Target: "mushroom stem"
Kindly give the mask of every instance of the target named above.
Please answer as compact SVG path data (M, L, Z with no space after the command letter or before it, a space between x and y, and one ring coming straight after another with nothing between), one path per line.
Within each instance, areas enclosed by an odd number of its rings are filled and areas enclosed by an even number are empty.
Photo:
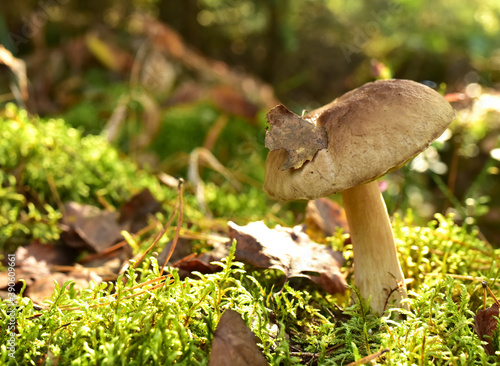
M394 237L386 206L376 181L367 183L347 189L342 192L343 203L349 225L354 255L354 284L359 290L361 295L365 300L371 297L370 306L374 312L380 316L389 304L398 307L407 307L400 304L401 300L407 297L406 287L404 283L404 278L398 258Z

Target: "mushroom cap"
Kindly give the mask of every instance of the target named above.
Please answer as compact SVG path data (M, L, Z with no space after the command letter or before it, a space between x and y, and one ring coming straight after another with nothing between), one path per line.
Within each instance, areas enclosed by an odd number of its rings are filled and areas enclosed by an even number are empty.
M302 118L314 124L325 128L328 136L328 147L317 151L316 155L297 169L280 170L289 153L283 149L269 152L266 163L264 189L271 197L281 200L314 199L326 196L376 179L402 166L425 149L444 132L455 116L455 112L449 103L438 93L425 85L409 80L394 79L371 82L347 93L328 104L309 113Z

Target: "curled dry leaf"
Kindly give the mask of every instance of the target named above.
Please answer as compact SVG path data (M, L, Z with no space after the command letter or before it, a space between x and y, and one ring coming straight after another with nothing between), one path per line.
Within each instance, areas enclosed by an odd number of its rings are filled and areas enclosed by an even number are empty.
M474 318L475 320L474 328L480 339L489 343L483 346L489 355L495 355L495 350L493 344L493 335L497 328L497 319L496 319L499 315L499 307L495 302L491 307L483 310L479 310Z
M265 145L270 151L284 149L288 151L288 158L280 168L282 171L292 168L297 169L301 167L305 162L313 159L318 150L327 148L328 142L327 132L323 127L319 127L309 122L290 111L284 106L280 104L269 111L266 116L272 128L266 132Z
M250 329L245 324L239 313L233 310L228 309L223 314L218 324L212 344L212 348L210 357L209 366L266 366L267 362L263 355L256 344L256 337Z
M325 245L315 243L302 231L302 227L286 228L278 226L274 229L270 229L262 222L254 222L242 227L229 221L229 232L231 239L237 239L236 258L260 268L273 268L284 272L287 277L303 277L312 280L329 293L344 293L346 286L345 278L340 270L343 260L342 254Z

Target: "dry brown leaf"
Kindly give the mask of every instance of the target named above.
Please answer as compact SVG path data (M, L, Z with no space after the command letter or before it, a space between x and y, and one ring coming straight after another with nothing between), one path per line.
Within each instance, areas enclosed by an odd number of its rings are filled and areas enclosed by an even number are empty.
M118 241L122 239L121 232L122 228L117 224L118 212L103 211L96 207L89 205L84 205L74 202L70 202L65 205L65 213L63 217L63 224L67 225L70 229L63 236L64 241L71 246L80 248L87 246L91 248L97 252L101 252Z
M231 239L237 239L236 259L243 261L260 268L273 268L284 272L287 277L303 277L312 280L329 293L344 293L346 286L345 278L340 271L343 260L342 254L325 245L315 243L302 231L302 227L286 228L278 226L274 229L270 229L262 222L254 222L242 227L229 221L229 232Z
M185 277L189 275L193 272L199 272L205 274L213 273L217 272L221 270L221 266L214 265L209 262L205 260L199 255L193 253L172 264L172 266L179 269L181 278Z
M24 294L32 299L35 303L40 304L47 298L51 296L55 287L54 279L62 286L66 281L71 280L75 281L75 289L80 289L87 288L92 279L97 283L101 283L103 279L92 270L78 265L74 267L65 266L71 258L68 254L66 248L58 247L50 245L45 245L35 242L26 247L19 247L16 251L16 281L25 280L27 288ZM0 273L0 289L7 287L7 272ZM73 269L66 274L58 272L51 272L52 267L64 267Z
M60 286L65 283L69 278L63 273L57 272L48 276L40 278L33 282L31 286L27 287L25 292L25 296L29 297L35 304L42 304L44 299L49 299L54 291L55 287L54 281L58 282Z
M494 318L499 316L499 307L495 302L490 308L483 310L478 311L475 317L474 316L475 321L474 328L480 339L489 343L483 346L489 355L494 355L495 351L492 340L493 334L497 328L497 320L498 319Z
M290 111L284 106L280 104L269 111L266 116L272 128L266 132L265 143L265 147L272 151L282 149L287 150L289 155L283 165L280 167L283 171L292 168L297 169L301 167L305 162L313 159L318 150L327 148L328 142L327 132L323 127L319 127L307 121Z
M344 232L348 233L349 229L346 215L344 209L336 202L325 197L318 199L309 201L306 208L306 216L305 221L309 229L316 231L320 230L326 236L332 236L336 232L337 228L342 228Z
M171 265L178 268L179 268L181 277L189 276L194 271L205 274L219 272L222 268L219 266L211 263L215 261L219 261L224 258L229 254L228 242L219 242L214 245L213 250L200 254L192 253L183 257Z
M209 362L209 366L266 366L267 362L263 355L256 344L256 337L252 332L245 324L239 313L233 310L228 309L223 314L218 324L212 344L212 348Z
M122 239L121 231L125 230L131 233L136 233L147 226L150 216L161 210L161 205L147 188L133 196L121 206L118 212L101 210L97 207L89 205L84 205L74 202L68 202L65 206L62 222L67 228L62 236L65 243L74 248L92 248L95 252L100 253Z
M102 278L94 272L86 268L77 265L76 269L68 273L55 272L45 277L36 280L31 286L27 287L25 294L27 296L35 303L42 304L45 299L49 299L52 295L55 288L54 280L58 283L60 287L66 282L70 280L75 283L74 288L78 290L87 288L92 280L97 284L102 283Z
M148 221L151 215L153 215L161 210L161 204L152 194L149 189L145 188L140 192L132 197L120 207L118 222L124 229L132 233L136 233L148 225Z
M40 278L50 275L50 270L46 260L46 258L41 258L31 255L30 251L25 247L20 247L15 251L16 263L16 282L24 280L28 286ZM7 288L8 284L8 280L7 271L0 273L0 289Z

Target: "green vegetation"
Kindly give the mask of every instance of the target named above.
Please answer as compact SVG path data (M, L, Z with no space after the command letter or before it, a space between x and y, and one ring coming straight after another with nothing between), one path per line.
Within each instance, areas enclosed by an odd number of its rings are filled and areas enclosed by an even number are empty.
M173 267L162 287L156 257L150 257L135 270L131 269L117 281L95 285L79 293L71 282L57 287L46 310L36 310L29 299L18 296L16 361L21 364L138 364L155 363L201 365L208 363L214 332L223 311L230 308L241 313L246 323L259 338L259 346L271 365L298 365L316 362L321 365L340 365L355 361L383 349L390 349L378 358L379 363L388 365L419 364L495 365L496 358L486 354L473 328L475 312L483 308L484 296L480 280L487 280L493 288L500 277L500 252L479 238L474 222L458 227L451 216L436 215L428 225L418 226L422 218L408 210L403 217L396 215L394 229L403 271L408 281L410 311L395 310L380 319L370 313L368 304L358 300L353 306L349 296L329 295L303 279L283 284L283 277L274 270L256 271L235 261L232 253L219 264L224 270L207 276L196 272L194 278L181 279ZM60 202L74 201L98 205L104 201L117 208L132 194L147 186L169 211L176 194L175 190L161 186L153 175L140 169L100 135L84 134L81 129L69 128L63 120L31 118L12 104L2 112L0 135L1 178L0 203L2 224L0 232L4 248L12 248L30 238L53 243L59 236ZM277 220L270 211L267 200L257 185L244 184L236 188L233 180L214 170L203 172L205 200L216 221L225 225L230 218L245 222L262 219L271 224ZM224 163L257 179L262 176L263 156L257 151L259 145L248 124L246 133L239 137L246 147L232 152ZM192 230L205 231L201 209L192 189L186 191L185 210ZM351 284L352 266L352 250L344 245L345 235L340 232L326 240L336 249L343 251L346 261L344 269ZM6 350L7 301L0 306L2 314L0 363L15 364ZM284 205L273 209L282 218L293 221L293 206L303 210L303 206ZM201 104L194 112L187 108L182 117L197 123L195 116L205 109L212 112L209 106ZM161 139L181 144L187 141L177 140L166 127ZM177 149L187 155L200 141L181 149L178 145L165 158L174 155ZM173 129L178 121L175 108L165 118ZM462 135L474 135L477 142L486 135L463 128ZM147 248L149 241L139 241L133 252ZM207 242L196 243L197 250L208 250ZM157 250L170 239L170 230L158 245ZM435 149L445 149L446 141L436 143ZM359 297L354 287L347 294L354 298ZM206 134L207 130L192 129L192 133ZM241 158L251 149L250 158ZM405 175L417 174L407 169ZM398 185L397 176L390 183ZM333 304L345 309L340 312Z
M496 358L486 354L473 328L475 313L483 308L484 296L480 280L485 279L494 288L500 276L500 252L479 238L474 220L464 220L462 227L454 223L454 217L437 214L429 224L421 226L422 215L407 210L404 216L396 215L394 229L403 271L408 281L410 312L395 310L380 319L370 313L368 304L359 300L353 305L349 299L359 297L355 288L350 288L347 295L326 295L321 289L304 280L283 283L283 277L274 270L257 271L233 260L233 253L220 263L223 272L182 279L172 267L162 287L156 257L150 257L135 270L131 269L117 281L95 285L79 293L71 282L57 287L47 309L37 311L30 300L18 295L16 361L21 364L148 364L208 364L214 332L223 311L230 308L238 311L259 339L259 346L271 365L302 365L311 362L323 365L343 365L381 350L390 349L378 358L378 363L390 365L419 364L495 365ZM106 141L102 134L86 134L84 129L71 128L61 119L33 118L9 104L0 118L1 214L0 238L6 250L32 239L53 243L60 235L61 202L72 200L83 203L118 207L133 194L147 186L170 212L176 194L175 190L160 185L157 178L143 170ZM224 133L242 144L228 153L224 138L216 153L232 174L215 169L200 169L207 209L216 217L212 221L224 226L229 219L245 222L264 219L270 225L281 220L293 223L294 209L303 212L303 204L271 206L257 183L262 180L264 159L257 131L262 128L235 119ZM167 110L158 139L172 144L164 156L158 154L166 168L171 160L185 162L171 167L172 172L185 174L190 154L200 145L219 114L209 105L202 103L188 108L180 107ZM386 196L393 210L399 203L391 200L412 185L431 198L428 182L418 180L418 171L406 168L402 174L410 178L401 184L397 175L388 178L391 184ZM207 232L208 224L192 187L188 185L185 197L186 226L195 232ZM463 117L453 132L462 135L469 145L481 141L495 130L487 130L481 118L468 129L467 118ZM345 235L339 232L325 242L344 253L346 278L352 283L352 250L344 245ZM2 302L0 309L2 313L0 362L15 364L6 350L8 302ZM465 212L467 206L455 198L454 209L462 218L481 216L479 210ZM490 158L480 179L484 181L494 170L497 160ZM449 138L435 143L432 149L447 154ZM144 250L151 242L139 238L133 254ZM439 154L423 158L430 168L440 162ZM202 240L195 243L197 252L209 249L209 245ZM169 231L154 250L158 250L172 237ZM198 140L175 138L187 134L197 135ZM411 199L399 201L401 209L412 204ZM149 149L160 152L162 145L153 143ZM191 126L178 126L185 119ZM159 222L165 222L164 215L158 214ZM474 194L479 197L481 190L477 187Z
M135 194L148 187L163 210L150 218L152 230L139 236L125 235L133 256L144 252L171 214L177 198L176 179L159 181L160 173L185 179L182 232L194 253L211 251L214 239L227 234L228 220L242 225L262 219L270 228L277 224L288 226L304 223L305 202L272 202L261 189L264 178L266 113L278 100L297 113L315 108L364 83L390 77L420 81L449 96L458 117L438 140L403 168L384 177L380 182L393 225L400 261L407 283L410 311L394 309L377 318L352 286L343 294L330 295L306 278L286 279L279 270L259 270L235 260L235 242L228 256L217 263L221 271L213 274L185 273L170 266L162 278L156 256L175 237L172 226L136 269L130 268L115 280L76 290L72 280L57 286L46 306L39 309L16 284L15 357L9 357L9 301L0 301L0 365L208 365L215 330L225 309L235 309L258 338L257 345L271 365L345 365L384 350L373 363L384 365L497 365L500 352L500 331L494 332L492 344L498 355L488 356L474 328L474 315L494 302L483 290L482 280L499 296L500 260L500 104L499 1L341 0L198 0L48 1L6 1L0 19L0 101L0 259L31 242L61 245L63 206L71 201L116 211ZM315 240L342 252L347 283L353 283L353 252L342 230L327 238L310 228Z
M129 160L123 159L115 148L111 147L102 136L90 135L83 137L81 131L67 126L63 120L57 119L42 120L29 118L25 112L10 103L0 116L0 202L0 248L5 249L10 245L17 245L25 243L27 238L40 239L43 243L58 240L60 231L56 223L61 217L61 204L70 201L89 204L98 204L98 197L112 205L117 206L146 186L160 200L175 198L175 191L162 188L155 177L143 171L139 171L136 165Z
M207 365L215 327L223 311L230 308L238 311L259 339L260 347L271 365L304 365L313 357L320 365L342 365L386 348L390 349L378 361L388 365L416 364L423 365L496 365L496 357L487 355L472 328L475 312L482 308L483 294L480 282L460 277L471 275L487 279L492 286L500 276L496 263L500 253L488 247L473 234L455 225L451 218L438 217L427 227L414 227L410 221L411 213L406 221L398 220L393 224L406 277L413 280L409 285L411 310L403 313L397 322L392 314L379 318L371 314L367 302L351 305L347 297L326 296L308 282L285 284L281 290L275 286L280 277L275 271L253 272L234 260L234 244L228 257L218 264L223 271L208 275L197 274L194 278L180 279L176 269L171 269L163 286L158 286L161 279L156 259L152 256L135 270L131 269L115 282L92 286L78 294L71 282L57 288L46 310L35 310L29 298L18 297L17 327L19 333L15 359L21 364L69 364L73 365L162 364ZM1 304L0 363L10 365L16 363L7 356L6 342L7 306L5 302ZM339 232L332 240L332 246L343 247L343 236ZM351 252L346 250L346 270L350 265ZM333 302L345 308L342 314L333 308ZM359 296L353 288L352 297Z
M45 243L57 240L61 231L57 224L61 216L63 204L70 201L100 206L103 202L116 209L129 198L144 188L149 188L155 198L168 206L175 198L176 190L161 185L156 177L149 172L141 169L121 152L109 144L102 134L85 134L83 128L76 129L68 126L62 119L48 119L30 118L25 111L18 109L10 103L0 116L0 239L0 249L12 249L30 239L37 239ZM268 213L267 200L256 179L263 177L264 150L254 148L256 137L249 131L257 129L246 122L235 120L233 125L224 133L234 135L231 141L240 141L241 145L221 144L220 148L228 158L223 161L238 177L250 183L240 183L235 176L225 176L216 171L206 169L200 179L208 180L204 188L205 199L208 211L218 218L253 220L264 218ZM185 173L189 164L189 153L200 143L195 136L203 136L207 130L200 129L198 115L201 109L187 109L188 114L166 113L166 126L157 138L163 145L152 144L151 149L167 162L174 162L175 173ZM201 217L200 207L190 189L186 201L191 220ZM176 125L188 126L191 122L193 138L180 139L176 136L191 136L190 131L174 129ZM202 105L201 111L206 110L213 116L214 110ZM290 222L290 215L285 213L283 217ZM186 118L187 123L179 123L181 118ZM161 150L166 150L168 154L163 157ZM227 146L233 146L233 151L227 151ZM167 149L160 149L166 142ZM243 175L243 171L249 172L248 176ZM277 222L272 217L269 222Z

